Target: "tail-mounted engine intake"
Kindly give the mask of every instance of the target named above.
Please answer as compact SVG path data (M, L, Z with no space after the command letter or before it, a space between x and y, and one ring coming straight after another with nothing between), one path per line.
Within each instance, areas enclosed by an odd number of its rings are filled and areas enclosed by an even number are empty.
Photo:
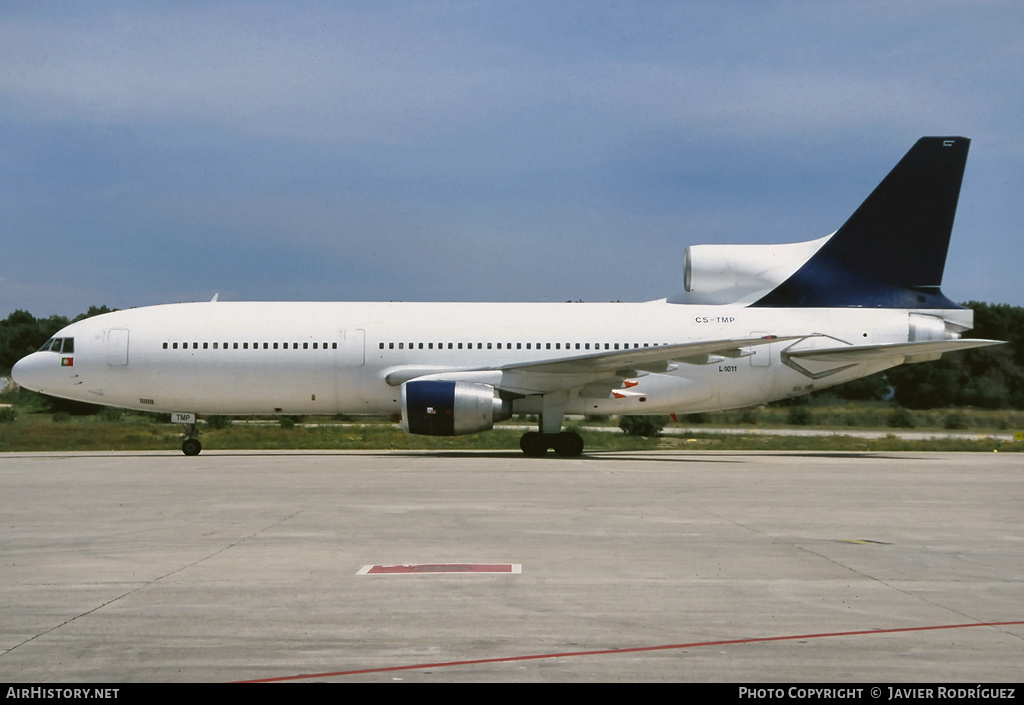
M684 284L686 294L675 297L674 303L700 303L719 304L732 303L743 298L769 291L784 281L812 256L830 238L824 237L813 241L772 245L699 245L687 247L684 253Z
M414 381L401 384L401 430L412 434L442 436L462 435L490 430L496 422L509 418L512 412L510 401L499 398L492 386L478 383L428 380Z

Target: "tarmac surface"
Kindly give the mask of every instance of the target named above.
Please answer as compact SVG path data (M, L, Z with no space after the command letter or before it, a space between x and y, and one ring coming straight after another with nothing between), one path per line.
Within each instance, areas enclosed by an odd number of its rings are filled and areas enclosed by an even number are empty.
M535 459L504 452L206 452L192 459L176 453L0 453L0 681L26 683L287 680L300 682L573 681L878 682L988 683L1020 681L1024 656L1024 465L1019 454L615 452ZM518 565L520 572L482 573L448 564ZM424 565L405 574L368 572L373 565Z

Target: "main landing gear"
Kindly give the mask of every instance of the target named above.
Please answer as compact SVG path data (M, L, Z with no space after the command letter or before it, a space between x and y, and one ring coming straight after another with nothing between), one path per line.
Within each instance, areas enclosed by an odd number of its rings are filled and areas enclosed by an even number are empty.
M553 449L557 455L564 457L577 457L582 454L584 447L584 441L579 434L572 432L546 433L535 432L527 432L521 437L520 446L524 454L531 457L540 457L546 454L548 449Z
M527 432L521 437L520 446L525 455L532 457L540 457L546 454L548 449L553 449L557 455L564 457L578 457L583 453L584 442L581 436L574 432L562 432L561 428L565 410L569 400L569 393L564 390L542 395L542 412L539 417L539 432Z

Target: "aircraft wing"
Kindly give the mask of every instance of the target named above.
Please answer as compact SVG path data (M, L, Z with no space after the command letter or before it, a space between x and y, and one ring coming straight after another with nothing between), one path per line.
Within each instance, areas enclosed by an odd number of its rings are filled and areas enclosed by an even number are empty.
M626 378L643 376L649 373L664 373L676 368L678 364L706 365L728 358L739 358L753 355L751 347L807 338L803 335L782 337L770 336L703 341L615 351L604 351L563 359L510 364L500 367L501 379L495 386L506 391L522 394L546 394L559 391L577 389L581 396L596 398L632 395L629 391L616 391L636 385L627 383Z
M392 387L413 380L469 381L488 384L505 391L524 395L543 394L587 387L587 395L600 394L599 387L607 394L621 385L624 379L652 373L663 373L674 369L678 363L701 365L713 363L724 358L741 358L752 354L751 347L806 338L808 335L782 337L770 336L703 341L641 348L593 352L573 357L514 363L497 367L475 368L436 368L416 366L402 366L388 371L385 380Z
M785 337L769 336L696 342L614 351L603 351L569 358L510 364L499 368L504 371L516 371L524 373L578 375L612 372L619 370L637 370L649 372L666 372L670 363L677 362L688 364L708 364L714 362L713 357L739 358L753 354L743 348L806 338L806 335Z

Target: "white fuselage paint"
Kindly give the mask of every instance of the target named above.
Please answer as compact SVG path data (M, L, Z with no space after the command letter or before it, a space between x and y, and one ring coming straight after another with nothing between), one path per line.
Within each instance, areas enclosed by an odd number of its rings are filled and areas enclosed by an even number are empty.
M15 377L25 386L59 397L140 410L210 414L394 414L400 411L400 381L431 374L443 378L447 368L462 370L454 378L515 386L515 379L498 369L509 364L571 357L635 347L748 337L752 334L828 336L831 344L874 344L908 341L908 311L893 309L770 309L729 306L671 304L663 302L590 304L456 303L304 303L218 302L165 305L120 311L74 323L54 336L75 338L75 353L36 352L17 364ZM608 394L594 398L577 388L569 392L565 414L627 414L684 413L740 407L798 395L873 373L903 362L901 357L854 365L816 380L782 363L781 353L793 340L752 348L754 355L704 364L676 363L662 374L638 371L624 399ZM539 413L544 375L533 375L531 393L514 401L515 413ZM600 383L602 375L578 381Z

